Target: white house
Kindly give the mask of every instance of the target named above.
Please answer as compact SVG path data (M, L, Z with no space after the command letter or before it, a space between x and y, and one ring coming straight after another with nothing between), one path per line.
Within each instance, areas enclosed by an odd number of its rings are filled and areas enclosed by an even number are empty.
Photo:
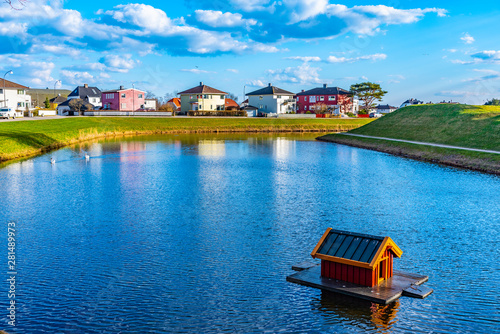
M154 99L145 99L144 108L146 110L157 110L157 101Z
M296 112L296 101L294 98L294 93L273 86L270 84L266 87L247 94L248 98L248 106L252 106L258 108L258 114L283 114L289 112Z
M372 111L382 114L386 114L391 113L397 110L398 108L393 106L387 105L379 105Z
M424 104L424 102L413 98L410 99L405 101L400 107L401 108L403 108L407 106L416 105Z
M81 99L93 105L96 110L102 107L101 95L101 91L96 87L89 87L88 84L84 84L84 86L79 86L74 89L73 92L68 95L68 100L75 99Z
M5 108L5 107L9 108L13 110L24 111L31 106L31 96L27 94L28 87L12 82L8 80L0 79L0 107Z

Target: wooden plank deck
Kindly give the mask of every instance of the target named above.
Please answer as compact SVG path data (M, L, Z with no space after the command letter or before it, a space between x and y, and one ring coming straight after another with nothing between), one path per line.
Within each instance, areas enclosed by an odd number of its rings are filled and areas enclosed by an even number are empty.
M420 285L428 280L428 276L423 276L394 270L394 276L376 287L367 287L347 282L326 278L321 276L321 266L314 266L298 272L287 277L287 281L307 286L344 294L382 304L388 304L400 298L403 294L403 290L410 288L413 285Z

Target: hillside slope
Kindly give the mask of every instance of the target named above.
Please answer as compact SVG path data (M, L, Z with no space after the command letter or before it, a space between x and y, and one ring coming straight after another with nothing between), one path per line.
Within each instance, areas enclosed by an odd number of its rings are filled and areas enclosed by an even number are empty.
M500 150L500 107L496 106L445 105L422 105L403 108L362 127L351 131L351 133L416 141L436 143L456 146L494 150Z

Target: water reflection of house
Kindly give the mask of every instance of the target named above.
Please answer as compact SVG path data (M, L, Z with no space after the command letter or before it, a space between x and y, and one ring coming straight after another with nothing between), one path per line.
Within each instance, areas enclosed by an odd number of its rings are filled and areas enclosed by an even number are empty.
M124 162L129 161L140 161L144 159L144 155L140 154L136 154L142 152L143 152L147 150L147 146L145 143L137 142L122 142L124 143L120 143L120 161Z
M198 153L200 156L211 157L224 157L226 154L226 150L225 141L219 140L200 140L198 143Z
M344 322L354 322L369 332L371 327L380 333L390 333L397 322L397 316L400 306L400 301L398 300L388 305L382 305L349 296L322 291L320 297L312 299L312 307L329 319L340 319Z

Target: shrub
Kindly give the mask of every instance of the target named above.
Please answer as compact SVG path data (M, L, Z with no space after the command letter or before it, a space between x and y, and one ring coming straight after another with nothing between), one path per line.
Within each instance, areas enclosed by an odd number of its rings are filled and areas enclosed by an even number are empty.
M247 116L247 112L243 110L225 111L226 110L214 111L196 110L198 111L190 111L188 112L188 116L202 116L223 117L235 117L233 116L243 117Z

